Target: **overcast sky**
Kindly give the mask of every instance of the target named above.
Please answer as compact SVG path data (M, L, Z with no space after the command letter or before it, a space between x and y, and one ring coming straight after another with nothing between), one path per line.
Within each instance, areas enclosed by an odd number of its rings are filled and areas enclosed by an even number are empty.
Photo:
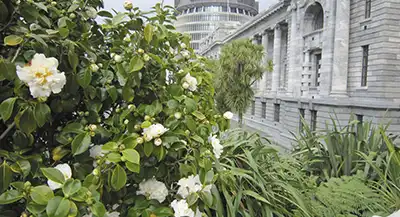
M133 2L134 6L138 6L141 10L148 10L158 2L161 2L161 0L130 0ZM106 9L110 9L112 8L122 12L123 9L123 2L126 0L104 0L105 5ZM260 11L264 10L270 5L278 1L276 0L259 0L260 4ZM167 4L173 5L174 0L164 0L164 3Z

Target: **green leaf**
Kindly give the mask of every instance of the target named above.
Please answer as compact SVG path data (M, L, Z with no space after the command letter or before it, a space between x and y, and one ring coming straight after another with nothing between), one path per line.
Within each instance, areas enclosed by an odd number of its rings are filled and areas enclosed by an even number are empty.
M59 30L58 31L61 37L66 38L69 34L69 29L67 28L59 28Z
M145 129L143 128L147 128L151 126L151 122L149 121L144 121L143 123L142 121L141 128Z
M45 47L48 47L47 43L45 42L41 36L33 34L31 34L30 37L33 38L40 43Z
M269 202L263 197L257 193L253 191L249 190L244 190L243 193L245 195L253 197L255 199L265 203L270 204L270 202Z
M194 132L196 131L196 127L197 127L196 123L192 117L188 116L187 117L186 115L185 120L186 125L190 131Z
M101 12L100 10L97 14L102 17L114 18L113 17L113 16L110 12L103 10Z
M34 203L36 202L31 202L29 203L28 203L27 207L26 207L28 211L32 213L33 214L39 215L37 214L41 213L46 210L46 208L47 202L46 205L41 205Z
M144 29L144 34L145 40L149 43L150 43L153 37L153 27L149 22Z
M114 87L116 86L108 86L107 89L107 91L113 102L115 102L118 98L118 93L116 88Z
M72 152L74 156L81 154L88 150L89 146L91 142L91 138L89 133L82 133L75 137L71 144L72 148Z
M39 185L41 186L37 186L31 189L31 193L30 195L33 201L38 204L41 205L47 205L48 201L54 197L54 194L52 190L46 185Z
M73 4L69 7L68 12L69 13L76 11L75 10L79 8L79 4Z
M29 108L24 111L19 120L18 122L17 120L17 125L24 133L29 134L35 130L37 126L36 127L36 123L32 109Z
M119 13L113 17L112 20L112 25L116 26L117 25L121 23L125 20L126 16L126 14L124 13Z
M74 72L76 72L76 69L79 63L79 60L77 55L73 49L70 49L68 52L68 60L70 65Z
M206 118L204 114L199 111L196 111L192 112L193 115L200 120L204 120Z
M100 202L97 202L91 206L91 210L94 215L100 217L104 217L106 213L106 209L104 205Z
M34 110L34 114L36 121L36 122L39 127L42 127L50 117L51 113L51 109L50 108L47 104L43 103L37 103Z
M132 149L126 149L122 151L122 153L126 160L135 164L140 164L140 155L136 150Z
M134 98L135 94L134 89L130 87L127 85L123 87L122 92L122 96L124 100L128 102L132 102Z
M179 102L173 99L172 99L167 102L167 106L171 109L174 109L178 107L179 106Z
M34 3L38 8L43 10L47 12L48 12L47 7L42 3L38 3L34 2Z
M23 42L23 38L19 36L13 35L9 35L4 38L4 44L10 46L14 46L18 45Z
M125 170L119 165L117 165L112 172L111 181L111 186L112 186L114 190L118 191L125 186L127 180L127 176Z
M118 149L118 144L115 142L108 142L102 146L102 150L109 151L114 151Z
M11 63L12 62L7 62L7 61L1 58L0 59L0 80L4 80L4 78L10 80L10 81L14 80L17 76L16 72L16 68L15 64Z
M0 104L0 112L1 118L5 121L6 121L10 118L13 111L14 105L17 99L18 98L9 98L5 100Z
M111 162L117 163L121 161L121 155L118 153L109 153L107 156L107 160L109 160Z
M193 135L195 136L190 137L197 142L201 143L199 144L204 144L204 140L199 136L197 135Z
M171 208L165 207L160 207L158 208L153 211L156 216L159 217L164 217L173 216L174 214L173 210Z
M28 176L31 170L31 165L29 161L27 160L18 160L17 163L21 170L24 178Z
M1 23L5 22L9 15L9 13L8 9L6 5L3 1L0 1L0 23Z
M190 98L186 98L184 104L185 102L185 104L187 111L188 112L190 113L196 110L197 109L197 105L196 101Z
M186 199L186 200L189 206L191 206L196 203L199 198L198 194L194 193L190 194Z
M62 131L64 133L74 133L79 134L85 132L83 127L80 123L74 122L72 123L71 123L65 126Z
M80 181L79 180L69 179L67 179L62 188L64 195L64 196L69 197L79 191L81 187L82 186Z
M70 202L68 199L60 197L61 196L56 196L49 201L46 207L46 212L48 217L65 217L68 215L70 206Z
M138 173L140 172L140 165L132 163L127 161L126 163L125 161L125 164L129 171L130 170L131 172Z
M137 136L130 136L126 138L122 141L122 145L123 143L127 149L134 149L137 145Z
M0 167L0 193L7 189L12 181L13 175L12 171L10 167L6 162L7 161L3 161L3 163Z
M23 194L20 192L16 190L9 190L0 195L0 205L10 204L15 202L23 198Z
M92 73L88 68L87 70L83 70L78 73L76 77L77 79L78 84L82 87L84 88L88 87L91 81L92 77Z
M60 170L53 168L41 168L41 170L44 176L48 179L61 184L65 181L64 175L62 174Z
M144 66L144 62L140 56L136 55L137 56L133 56L130 61L130 72L135 72L141 70Z
M147 157L149 157L152 153L154 148L153 143L149 142L146 142L144 145L144 152Z
M59 28L62 28L67 26L67 20L69 20L69 18L67 17L62 17L58 20L57 24Z

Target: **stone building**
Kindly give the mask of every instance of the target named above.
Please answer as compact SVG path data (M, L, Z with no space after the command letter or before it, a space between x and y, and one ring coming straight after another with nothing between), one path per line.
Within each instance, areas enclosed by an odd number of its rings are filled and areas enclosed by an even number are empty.
M216 29L220 27L231 30L236 29L241 25L249 20L258 14L258 3L254 0L175 0L175 6L178 12L177 20L174 24L178 32L187 33L191 36L191 46L195 51L199 50L201 40L211 33Z
M245 117L246 124L269 134L279 143L289 148L293 138L289 132L300 132L302 125L299 117L303 116L313 129L322 129L332 116L338 119L341 124L346 124L352 114L360 121L370 120L375 124L391 122L390 131L400 133L400 0L282 0L281 1L262 12L232 33L221 39L203 44L200 54L213 58L218 57L221 47L225 44L237 39L248 38L265 47L265 62L273 60L274 68L272 73L266 72L262 79L255 88L257 93L252 105Z

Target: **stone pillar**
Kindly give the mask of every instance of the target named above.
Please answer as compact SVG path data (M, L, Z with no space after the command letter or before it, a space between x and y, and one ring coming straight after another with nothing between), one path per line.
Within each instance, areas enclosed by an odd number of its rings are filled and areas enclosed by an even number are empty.
M331 95L338 96L347 96L348 65L349 57L349 45L350 23L350 0L341 0L337 1L336 8L336 22L334 48L333 75L332 73L332 84Z
M320 95L326 96L330 95L331 86L333 59L334 44L335 28L335 7L334 2L337 1L327 1L327 3L324 7L324 15L325 19L324 24L324 29L322 43L322 52L321 69L320 74L321 72L320 85Z
M262 35L262 45L264 48L264 55L263 60L262 62L264 67L266 67L268 62L268 45L269 41L268 40L268 36L267 31L264 31ZM262 94L264 94L267 87L267 83L268 75L269 72L265 71L263 75L262 79L260 83L259 89Z
M299 46L297 38L297 16L296 5L293 3L290 8L291 10L290 32L289 39L290 37L289 48L289 60L288 65L289 63L288 78L288 84L287 95L292 96L294 95L295 87L299 85L299 79L300 81L299 73L296 69L296 61L297 55L299 55L298 51L297 46Z
M281 28L279 24L278 23L275 27L274 32L274 42L273 61L274 67L272 77L272 86L271 88L272 92L277 92L279 87L280 76L281 66L281 38L282 32Z

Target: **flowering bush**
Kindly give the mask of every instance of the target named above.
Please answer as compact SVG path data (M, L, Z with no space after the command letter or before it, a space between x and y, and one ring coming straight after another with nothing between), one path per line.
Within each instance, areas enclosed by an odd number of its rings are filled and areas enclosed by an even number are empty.
M164 216L202 216L222 215L215 201L220 196L215 184L218 177L219 166L218 159L224 151L218 138L228 127L233 114L227 113L223 116L215 112L211 74L205 70L202 59L195 55L189 45L189 38L173 31L174 11L157 3L151 14L143 13L130 2L124 2L126 12L114 14L101 10L102 0L63 0L55 1L33 0L1 0L0 5L0 40L5 43L0 45L0 179L0 216L24 216L57 217L90 216L102 217L129 216L159 217Z

